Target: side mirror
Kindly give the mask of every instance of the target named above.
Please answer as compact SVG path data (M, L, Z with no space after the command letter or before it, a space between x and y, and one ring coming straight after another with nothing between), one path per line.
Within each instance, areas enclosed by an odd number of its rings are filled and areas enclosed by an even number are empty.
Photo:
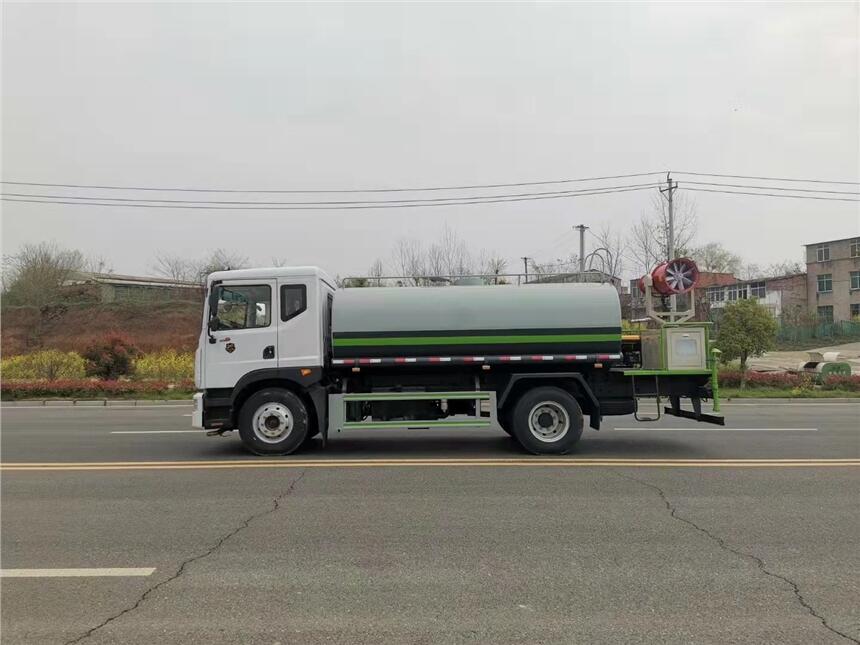
M214 312L217 312L217 308L218 304L220 288L219 284L213 283L211 286L208 298L209 316L214 318Z
M219 327L219 323L217 315L220 287L218 283L213 283L210 288L210 291L208 297L208 315L207 330L209 343L213 344L217 341L212 335L212 331L217 331Z

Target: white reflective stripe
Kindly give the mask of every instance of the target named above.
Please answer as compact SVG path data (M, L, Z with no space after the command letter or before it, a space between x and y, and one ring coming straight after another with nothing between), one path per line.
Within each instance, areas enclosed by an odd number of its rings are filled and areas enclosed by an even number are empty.
M0 577L96 577L107 576L114 577L137 576L149 576L157 569L153 568L70 568L62 569L0 569Z
M438 361L439 360L441 362L450 362L452 358L448 357L439 357Z
M484 357L482 356L475 356L477 357L472 357L472 360L475 361L484 361Z
M368 361L372 364L377 364L382 362L382 359L378 358L373 358Z
M520 356L511 356L510 355L509 360L513 361L517 361L521 360L522 357Z
M409 363L413 363L417 362L417 359L413 357L411 358L405 358L405 362Z
M543 357L542 355L542 360L546 361L550 361L554 360L554 356L548 355L544 355Z
M332 363L336 365L340 365L344 364L344 360L342 359L333 359Z
M576 360L581 360L583 361L588 360L588 356L586 355L575 355Z

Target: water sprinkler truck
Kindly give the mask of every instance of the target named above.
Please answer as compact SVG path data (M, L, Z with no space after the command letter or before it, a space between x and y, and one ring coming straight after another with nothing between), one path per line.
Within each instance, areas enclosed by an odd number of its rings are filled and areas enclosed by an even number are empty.
M195 364L194 426L217 436L237 429L245 448L259 455L291 454L309 440L320 435L324 444L336 433L362 429L502 428L531 454L563 454L570 451L582 435L585 422L598 431L605 416L634 414L639 421L655 420L662 413L722 425L716 377L716 353L709 341L710 323L690 322L697 269L693 261L683 258L661 264L640 281L649 319L656 323L637 334L623 334L619 294L608 284L539 284L480 286L340 288L322 270L310 266L219 271L208 276L205 309ZM658 407L646 417L640 411L640 401L654 399ZM691 306L679 312L673 301L684 294ZM712 412L702 412L703 400L713 400Z

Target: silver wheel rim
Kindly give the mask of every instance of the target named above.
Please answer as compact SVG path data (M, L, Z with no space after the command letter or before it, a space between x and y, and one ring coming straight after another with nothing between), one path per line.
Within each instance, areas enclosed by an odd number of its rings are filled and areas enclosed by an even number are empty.
M563 406L553 401L544 401L535 405L531 410L528 417L529 429L532 435L541 442L550 443L559 441L566 435L570 427L569 415Z
M266 443L279 443L289 436L293 428L293 416L287 407L281 403L269 402L258 407L252 418L252 427L256 438Z

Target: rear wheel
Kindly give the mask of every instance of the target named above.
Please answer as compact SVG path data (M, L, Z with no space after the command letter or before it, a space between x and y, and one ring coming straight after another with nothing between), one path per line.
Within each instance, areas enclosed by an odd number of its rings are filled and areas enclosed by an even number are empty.
M307 409L301 399L291 391L278 388L269 388L256 393L249 397L240 410L239 419L239 434L244 444L251 452L261 455L283 455L292 453L301 446L309 433L309 421Z
M526 450L534 454L566 454L580 439L583 429L583 420L581 408L575 398L569 393L557 387L538 387L524 393L517 402L512 412L512 425L513 435Z
M499 425L503 431L512 437L514 436L512 428L512 412L509 406L507 406L498 412L498 421Z

